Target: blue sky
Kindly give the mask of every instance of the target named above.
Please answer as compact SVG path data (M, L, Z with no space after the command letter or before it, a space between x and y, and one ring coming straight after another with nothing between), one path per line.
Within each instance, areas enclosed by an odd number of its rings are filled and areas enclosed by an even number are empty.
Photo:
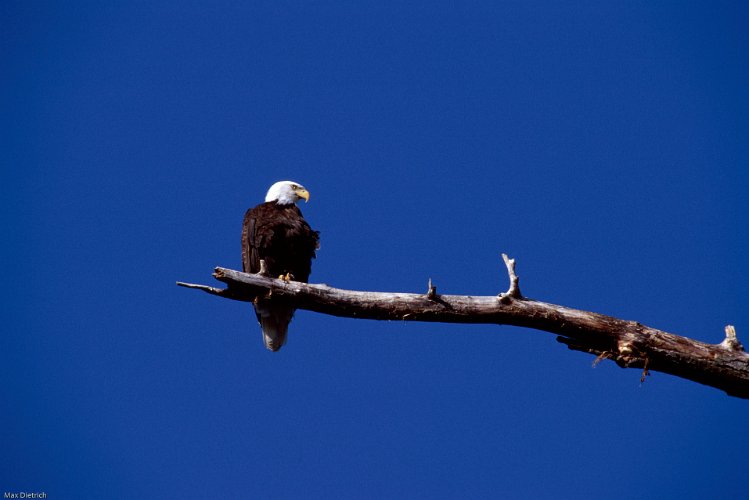
M294 179L313 193L303 212L323 240L310 280L352 289L421 292L431 276L442 293L492 295L508 287L500 252L516 257L523 292L531 298L609 314L708 342L719 342L729 322L749 344L746 244L749 147L749 12L744 2L423 2L8 2L0 6L2 77L2 203L4 276L0 490L46 491L50 498L348 498L737 498L741 495L749 406L716 390L656 372L641 387L639 374L567 349L546 333L503 326L356 321L298 311L283 351L266 352L250 306L175 287L176 280L210 283L213 266L241 268L239 241L242 216L277 179Z

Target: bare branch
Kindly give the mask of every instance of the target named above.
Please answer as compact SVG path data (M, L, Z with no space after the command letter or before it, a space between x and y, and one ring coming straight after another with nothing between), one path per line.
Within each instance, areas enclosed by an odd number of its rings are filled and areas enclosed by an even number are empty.
M207 286L182 283L178 285L202 290L210 294L241 301L251 301L256 297L270 294L291 299L297 308L336 316L362 319L419 321L454 323L482 323L517 326L550 332L557 335L557 340L570 348L597 356L594 365L608 357L621 366L642 369L642 380L653 371L667 373L720 389L733 396L749 399L749 356L737 341L734 327L726 327L726 339L719 344L709 344L648 327L636 322L533 300L520 295L514 260L503 255L510 279L510 289L497 300L497 296L438 295L430 280L427 293L393 293L344 290L322 285L280 280L258 274L249 274L218 267L214 271L215 278L227 284L228 288L222 290Z

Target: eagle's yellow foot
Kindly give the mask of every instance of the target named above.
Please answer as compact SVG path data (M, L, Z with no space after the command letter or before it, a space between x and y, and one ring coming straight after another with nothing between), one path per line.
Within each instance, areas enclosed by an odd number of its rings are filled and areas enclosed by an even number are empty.
M294 277L291 273L286 273L285 275L281 275L277 278L286 282L287 282L291 281Z

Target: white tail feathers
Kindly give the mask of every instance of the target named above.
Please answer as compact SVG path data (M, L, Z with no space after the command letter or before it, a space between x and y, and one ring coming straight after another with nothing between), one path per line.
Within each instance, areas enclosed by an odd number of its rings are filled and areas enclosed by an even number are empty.
M288 327L294 313L294 309L282 306L273 305L272 303L261 303L256 304L255 308L258 315L266 348L274 352L279 350L286 342Z

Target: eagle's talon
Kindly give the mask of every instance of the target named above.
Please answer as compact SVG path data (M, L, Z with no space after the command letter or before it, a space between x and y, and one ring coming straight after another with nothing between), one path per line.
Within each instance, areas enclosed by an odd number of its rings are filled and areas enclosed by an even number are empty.
M292 281L294 277L292 274L287 272L285 275L279 275L278 279L282 280L286 282Z

